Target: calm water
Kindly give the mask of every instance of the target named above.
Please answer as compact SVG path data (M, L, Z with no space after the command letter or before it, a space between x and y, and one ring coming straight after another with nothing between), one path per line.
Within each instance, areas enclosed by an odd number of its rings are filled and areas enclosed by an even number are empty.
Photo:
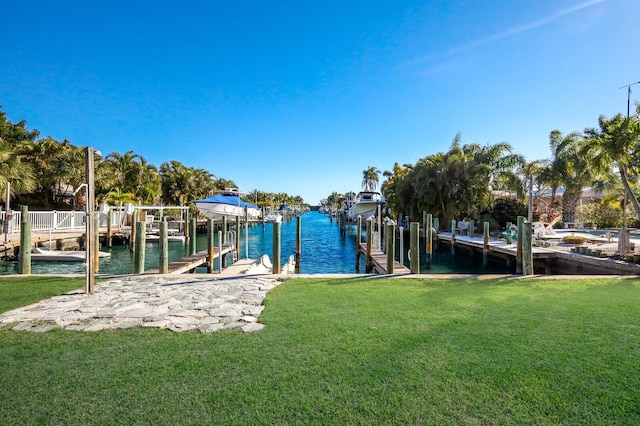
M315 212L311 212L302 216L301 254L300 273L310 274L321 273L355 273L356 247L356 226L348 226L346 236L341 236L337 222L331 222L328 216ZM448 248L435 249L431 269L427 269L422 255L422 271L430 273L511 273L502 264L490 263L487 267L483 267L481 258L473 258L465 254L460 254L452 257ZM127 246L117 246L110 249L102 247L101 251L111 251L111 258L101 258L99 273L104 274L133 273L133 255ZM249 257L255 259L267 253L272 259L272 224L254 226L249 229L248 248ZM32 262L32 274L63 273L85 274L85 265L79 262ZM290 256L295 254L296 234L296 220L282 223L281 230L281 259L283 264ZM145 269L157 268L159 255L157 242L146 243ZM188 247L182 243L169 241L169 261L176 260L186 256ZM0 274L12 274L17 272L17 265L13 263L0 263ZM197 251L204 250L207 246L206 235L197 235ZM239 258L245 258L246 248L244 228L241 232L241 244ZM199 268L197 272L206 272L206 268ZM408 234L406 238L405 251L408 247ZM408 267L406 253L404 259Z

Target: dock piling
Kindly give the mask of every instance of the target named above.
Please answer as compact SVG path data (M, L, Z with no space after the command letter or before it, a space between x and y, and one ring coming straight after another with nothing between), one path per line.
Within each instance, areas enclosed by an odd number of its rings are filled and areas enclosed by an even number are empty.
M281 223L277 222L273 222L273 240L272 247L273 255L272 270L273 274L281 274Z
M298 214L296 217L296 245L295 268L299 269L300 265L301 243L301 216Z
M189 223L190 233L189 231L190 236L189 241L189 249L188 251L189 255L194 255L197 251L196 242L197 244L196 234L197 222L196 218L191 218Z
M168 223L164 220L160 222L159 229L160 234L159 241L159 274L168 274Z
M483 225L484 234L483 249L483 267L486 267L488 264L489 239L489 222L484 222Z
M208 256L207 273L214 273L214 223L213 219L209 218L207 220L207 242Z
M146 222L135 222L135 241L134 264L134 274L140 274L144 272L145 256L146 225Z
M373 222L369 219L366 223L366 250L365 259L366 265L365 269L366 273L371 273L373 269L372 255L373 237Z
M18 270L19 274L31 274L31 237L32 225L28 218L28 206L22 206L21 211L20 247L18 259Z
M395 224L389 224L385 226L385 239L386 259L386 263L387 267L386 269L388 274L394 274L395 252Z
M429 270L431 267L432 256L433 248L433 233L432 220L433 222L432 214L426 214L425 229L426 266Z
M419 222L410 222L410 247L409 251L410 255L410 270L412 274L420 274L420 263L419 240Z
M517 239L516 258L516 274L523 274L523 240L522 236L524 229L523 224L524 226L525 216L517 216L517 236L516 241Z

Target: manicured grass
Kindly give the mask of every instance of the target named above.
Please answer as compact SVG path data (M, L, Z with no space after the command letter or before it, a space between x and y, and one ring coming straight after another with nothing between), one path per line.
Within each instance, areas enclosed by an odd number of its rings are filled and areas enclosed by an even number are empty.
M26 276L22 277L0 277L0 313L13 309L31 304L50 297L66 293L76 289L83 289L85 285L85 279L75 277L71 278L47 276L43 277L33 276Z
M636 424L640 423L640 280L400 280L382 279L291 280L269 293L261 320L267 327L258 333L220 332L209 335L145 329L91 333L57 331L40 334L0 330L0 424L131 424L381 424ZM5 291L5 281L0 279L0 300Z

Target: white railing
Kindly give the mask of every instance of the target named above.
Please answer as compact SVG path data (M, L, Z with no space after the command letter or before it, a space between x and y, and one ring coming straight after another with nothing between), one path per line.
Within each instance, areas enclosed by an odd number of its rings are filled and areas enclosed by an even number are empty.
M28 211L28 219L32 225L32 232L44 231L67 230L83 230L85 227L85 221L86 213L83 211ZM8 222L5 227L0 227L0 233L19 233L22 216L21 211L13 211ZM117 226L124 215L122 211L115 207L112 211L111 220L112 226ZM100 214L100 226L107 226L108 215L104 214ZM4 226L7 215L3 210L0 214L0 221Z

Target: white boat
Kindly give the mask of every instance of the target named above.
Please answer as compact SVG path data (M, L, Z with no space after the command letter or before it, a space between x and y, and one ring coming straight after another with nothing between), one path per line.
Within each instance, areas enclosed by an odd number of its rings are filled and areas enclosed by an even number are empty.
M260 218L260 209L252 203L246 202L240 199L240 193L235 189L226 189L223 193L214 195L201 200L196 200L194 203L199 210L205 217L213 219L219 219L224 216L231 217L238 217L243 218L245 215L245 206L249 220L256 220Z
M34 261L44 261L77 262L82 262L86 261L86 251L81 251L53 250L43 247L36 247L32 249L31 258ZM110 257L112 253L99 251L99 257Z
M376 214L378 207L384 205L386 202L379 192L367 191L358 192L355 202L348 211L348 218L353 221L355 221L359 215L364 220L374 216Z

